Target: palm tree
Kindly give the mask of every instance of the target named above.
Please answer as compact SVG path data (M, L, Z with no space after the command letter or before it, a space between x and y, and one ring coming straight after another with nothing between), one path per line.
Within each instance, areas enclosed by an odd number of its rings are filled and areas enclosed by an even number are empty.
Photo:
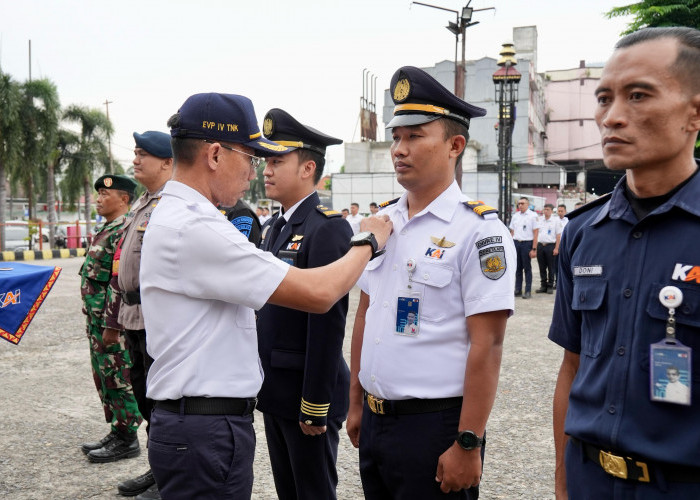
M613 8L605 14L609 18L633 15L634 19L628 23L628 29L621 34L628 34L645 27L658 27L681 26L700 28L700 0L644 0L627 5Z
M22 149L22 136L19 121L19 114L22 98L20 85L13 80L8 74L3 73L0 68L0 224L3 229L0 233L0 248L5 249L5 236L4 225L6 218L5 214L7 201L6 184L9 174L20 158Z
M78 147L76 151L68 158L66 174L62 184L65 188L64 193L73 204L78 200L81 189L85 200L85 208L86 232L88 236L91 232L91 207L90 198L93 190L92 181L93 173L97 171L109 171L109 159L107 143L108 137L114 131L111 123L104 113L97 109L91 109L83 106L71 105L65 111L63 117L65 121L76 124L80 127Z

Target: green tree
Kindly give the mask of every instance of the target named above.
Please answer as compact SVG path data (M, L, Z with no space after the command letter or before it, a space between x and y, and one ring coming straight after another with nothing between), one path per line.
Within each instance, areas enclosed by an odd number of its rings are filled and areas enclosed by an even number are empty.
M264 161L258 169L257 174L255 179L251 180L250 185L248 192L248 195L251 201L254 205L259 199L264 199L266 196L265 192L263 171L264 171L266 164Z
M700 28L700 0L645 0L628 5L614 8L605 14L609 19L630 15L634 16L627 29L621 34L628 34L645 27L658 27L681 26Z
M69 157L67 162L65 176L61 184L63 192L72 204L79 200L81 189L85 200L84 215L86 222L86 234L91 234L91 196L93 189L93 173L109 171L108 138L113 131L111 123L104 113L99 110L75 105L71 105L65 111L63 117L66 122L78 124L80 130L78 134L79 140L76 151Z
M22 148L22 133L19 121L20 108L22 104L22 94L20 85L0 69L0 229L0 248L4 250L5 246L5 237L4 224L6 220L6 210L7 202L6 183L9 175L17 164L21 156Z

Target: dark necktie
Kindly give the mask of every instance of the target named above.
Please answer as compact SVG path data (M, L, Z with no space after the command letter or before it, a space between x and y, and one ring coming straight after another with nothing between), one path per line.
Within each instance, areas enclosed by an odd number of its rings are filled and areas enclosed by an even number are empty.
M271 228L269 238L268 236L269 243L267 246L267 251L272 251L273 246L282 229L286 222L286 219L280 215L273 223Z

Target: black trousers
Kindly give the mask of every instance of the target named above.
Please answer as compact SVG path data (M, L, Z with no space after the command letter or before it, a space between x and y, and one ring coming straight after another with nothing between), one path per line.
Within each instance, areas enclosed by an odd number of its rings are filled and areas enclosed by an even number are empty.
M125 330L125 334L129 351L133 364L130 374L133 391L140 412L147 423L146 428L148 434L150 427L151 413L153 408L154 402L146 397L146 383L148 372L154 360L148 354L146 348L146 334L145 330Z
M546 243L548 244L538 243L537 252L537 259L539 267L541 286L543 288L552 288L555 280L555 272L557 263L556 258L553 254L555 243Z

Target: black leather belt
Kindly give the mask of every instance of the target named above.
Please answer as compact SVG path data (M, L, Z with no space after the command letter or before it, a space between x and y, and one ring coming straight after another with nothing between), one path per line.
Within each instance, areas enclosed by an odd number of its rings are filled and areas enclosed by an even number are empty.
M694 467L658 462L653 462L648 460L619 455L615 452L606 451L596 446L571 437L571 441L582 448L587 458L601 466L605 472L615 477L633 481L650 482L654 472L658 472L667 482L700 483L700 467Z
M545 243L539 242L538 245L540 245L545 246L554 244L554 242Z
M365 392L365 398L371 411L378 415L396 415L415 414L435 412L462 406L463 397L459 397L432 399L387 400L379 398L369 393Z
M140 291L128 292L124 292L120 292L122 302L128 305L132 305L141 304Z
M216 398L194 397L185 397L178 400L173 400L155 401L155 407L161 409L175 413L180 413L183 401L184 403L183 414L209 415L232 415L243 416L252 414L255 408L257 402L257 398Z

